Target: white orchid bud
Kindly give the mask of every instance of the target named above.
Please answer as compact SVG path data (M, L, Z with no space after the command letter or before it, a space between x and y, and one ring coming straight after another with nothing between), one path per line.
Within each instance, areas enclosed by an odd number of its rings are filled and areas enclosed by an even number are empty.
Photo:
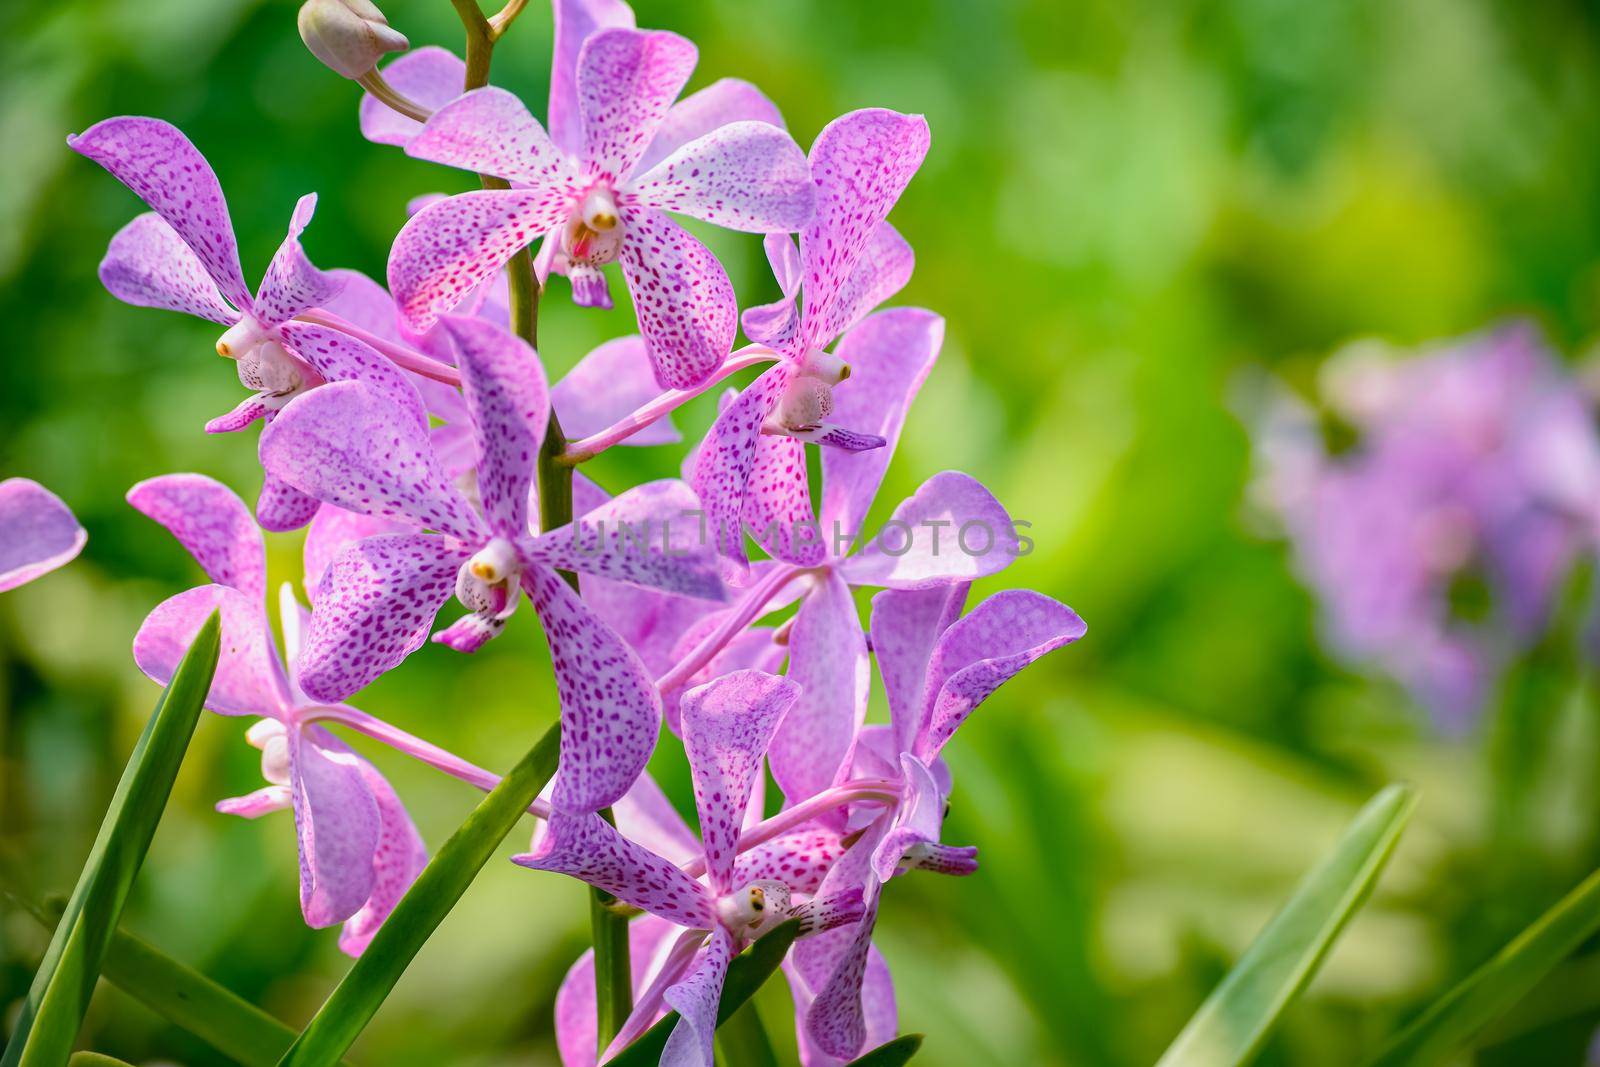
M346 78L359 79L373 71L378 61L386 54L406 50L409 46L407 39L389 26L383 13L368 0L306 0L298 14L298 27L303 41L317 59Z

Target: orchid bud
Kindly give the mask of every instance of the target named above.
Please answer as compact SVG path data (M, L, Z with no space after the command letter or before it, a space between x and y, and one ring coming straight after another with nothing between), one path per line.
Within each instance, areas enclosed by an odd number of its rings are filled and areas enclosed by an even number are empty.
M368 0L307 0L300 9L297 20L301 37L310 51L324 64L346 78L359 79L373 71L379 59L387 53L407 50L409 46L407 39L389 26L383 13Z

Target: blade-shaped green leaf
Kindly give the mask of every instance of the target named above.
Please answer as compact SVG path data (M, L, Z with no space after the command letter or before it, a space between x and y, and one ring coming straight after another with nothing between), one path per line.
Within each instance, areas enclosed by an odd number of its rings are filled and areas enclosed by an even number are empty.
M727 1064L737 1064L741 1067L779 1067L780 1061L759 1015L756 1002L752 999L730 1014L717 1031L716 1042L722 1058Z
M220 643L220 621L216 613L201 627L134 748L78 882L48 948L1 1062L5 1067L58 1067L67 1062L122 910L157 827L200 714L216 668Z
M1364 807L1333 849L1302 881L1286 904L1261 932L1160 1059L1157 1067L1221 1067L1249 1062L1284 1009L1306 985L1351 916L1364 902L1391 853L1416 800L1411 788L1391 784Z
M133 1067L129 1063L102 1053L90 1051L80 1051L73 1054L68 1061L68 1067Z
M761 938L730 963L719 1005L717 1024L721 1027L742 1006L749 1001L779 966L798 933L798 920L789 920ZM608 1067L655 1067L668 1039L679 1018L678 1012L670 1012L608 1063Z
M279 1063L299 1067L336 1064L377 1011L413 959L553 775L559 753L559 724L552 726L502 781L488 794L436 854L379 929L375 937Z
M920 1049L923 1042L923 1034L906 1034L878 1047L849 1062L845 1067L904 1067Z
M1495 956L1441 998L1404 1029L1372 1060L1372 1067L1414 1067L1439 1062L1501 1016L1600 927L1600 871L1597 871L1505 946Z

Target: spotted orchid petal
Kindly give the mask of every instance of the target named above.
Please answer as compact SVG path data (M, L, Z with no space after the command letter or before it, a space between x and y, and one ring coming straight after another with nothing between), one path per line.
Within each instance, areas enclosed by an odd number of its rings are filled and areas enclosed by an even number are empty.
M997 592L949 627L938 640L929 661L922 716L912 751L923 760L933 759L970 713L1016 673L1047 653L1082 638L1087 629L1083 620L1068 607L1040 593L1018 589Z
M741 315L741 325L751 340L794 355L799 355L796 345L800 320L796 298L802 288L803 272L793 238L787 234L767 234L763 241L766 254L781 291L780 299L769 304L747 307Z
M236 241L220 184L208 161L180 130L165 121L144 117L126 116L107 119L68 139L69 147L104 167L170 224L194 253L226 299L243 312L252 309L252 299L242 273Z
M648 772L642 772L627 793L612 805L615 824L624 836L666 859L681 866L704 855L702 846L656 782Z
M244 795L220 800L213 806L220 814L228 814L250 819L258 818L264 815L288 809L292 806L292 791L288 786L268 785Z
M714 1067L714 1042L719 1004L727 971L734 949L731 934L719 927L711 933L697 966L685 979L668 988L662 999L681 1016L662 1050L660 1067Z
M421 334L433 326L440 314L451 310L515 255L567 217L570 206L568 193L545 188L471 191L431 203L411 217L395 238L388 260L387 281L405 324L413 331Z
M351 957L359 957L392 911L428 862L427 850L410 817L388 781L367 761L358 759L358 767L363 783L378 808L379 824L376 845L371 858L373 881L371 892L359 910L346 921L338 940L339 948Z
M802 1025L807 1039L823 1053L846 1061L856 1056L866 1042L867 1022L864 999L865 976L877 911L877 893L871 893L862 917L853 925L796 944L794 959L813 995ZM835 895L862 886L872 877L871 858L888 830L888 815L872 823L831 869L817 895Z
M793 369L786 363L767 369L721 411L697 449L692 468L691 485L705 509L707 526L719 554L741 565L746 561L743 539L744 502L762 436L760 426L786 386Z
M893 515L863 549L840 564L840 570L851 584L913 589L954 581L970 581L999 572L1009 565L1019 553L1019 542L1010 516L985 486L962 472L945 471L930 478L895 509Z
M557 1049L564 1067L595 1067L597 1060L597 1035L593 953L592 949L583 953L568 971L557 993L554 1012ZM630 967L633 987L636 992L644 986L658 957L678 930L676 926L652 915L646 915L629 923Z
M816 894L827 872L845 851L840 835L832 829L813 827L778 836L739 855L733 869L733 885L744 885L756 880L774 880L782 882L798 893Z
M293 322L284 324L278 329L285 346L327 382L357 381L384 397L417 427L426 429L428 423L427 412L415 384L387 359L363 342L333 329L311 323Z
M22 478L0 480L0 592L15 588L64 565L80 553L88 536L65 504L54 494L36 482Z
M828 557L828 544L821 535L811 501L806 455L803 443L797 437L762 433L756 441L755 459L745 493L742 514L743 520L754 538L772 557L800 566L815 566Z
M701 619L720 610L717 601L681 596L613 581L590 574L580 574L580 582L583 599L597 616L622 637L637 654L653 677L659 677L676 662L674 650L683 634Z
M437 110L461 93L466 74L465 63L447 49L427 45L397 58L382 68L382 77L398 93L430 110ZM369 93L363 95L359 109L360 131L365 138L375 143L404 146L422 130L422 123L400 114Z
M272 473L318 499L346 509L443 532L456 540L476 545L488 538L486 529L461 494L445 476L427 435L412 417L364 382L336 382L311 390L286 407L263 432L260 444L261 461Z
M411 529L411 524L349 511L330 504L320 505L308 528L303 548L303 579L307 595L315 604L322 576L333 559L351 545L364 538L406 532Z
M312 619L299 662L299 684L309 697L324 702L340 701L393 668L426 642L434 617L454 592L457 572L471 551L437 534L404 534L366 538L346 548L329 563L318 584Z
M896 753L910 751L921 726L927 669L937 641L960 616L971 583L957 582L915 590L884 590L873 596L870 626L871 644L889 704Z
M843 947L853 945L855 930L837 930L798 943L784 967L795 1005L797 1038L802 1067L843 1067L844 1059L828 1055L810 1037L805 1022L818 988L826 982ZM869 941L861 989L863 1032L862 1048L875 1048L893 1039L898 1031L898 1016L891 972L881 953ZM818 963L830 965L819 968Z
M562 732L560 761L552 801L555 808L568 812L599 811L624 795L645 766L655 746L661 718L661 700L654 683L635 653L585 605L558 574L536 563L523 574L524 587L533 600L546 633L561 706Z
M152 211L136 216L113 237L97 271L100 279L110 293L127 304L179 311L227 326L238 320L239 313L227 305L216 284L195 252L162 216Z
M571 524L536 537L527 547L527 554L553 568L580 571L616 581L690 597L720 601L726 597L714 551L699 529L700 503L686 484L674 478L642 484L583 514Z
M636 25L634 13L625 0L552 0L554 31L554 40L548 110L551 137L568 155L576 157L581 153L584 141L584 127L578 100L578 60L584 41L598 30L617 27L632 28Z
M651 207L688 215L730 229L761 233L786 233L796 231L810 221L815 211L815 189L804 153L784 129L764 122L740 121L721 126L681 146L647 172L627 182L625 195Z
M780 669L788 650L774 639L774 630L757 626L735 636L707 663L681 686L663 694L663 713L670 729L681 735L680 700L685 688L703 684L736 670L752 669L773 673ZM671 663L675 663L694 649L710 630L711 626L721 621L717 616L707 616L687 631L677 646Z
M738 837L751 792L762 769L763 758L778 726L800 695L800 688L794 682L758 671L738 671L684 693L680 706L685 746L695 790L697 809L711 887L719 896L734 889L731 879Z
M264 473L263 485L258 496L255 508L256 519L261 528L271 532L288 532L305 526L313 518L321 504L316 498L291 485L269 470ZM268 419L276 413L268 413Z
M944 319L930 312L913 308L896 308L873 315L849 331L834 350L852 369L850 377L833 387L833 421L861 432L880 436L887 442L883 448L854 452L833 448L821 452L823 486L821 512L824 527L859 534L890 461L910 407L938 357L944 336Z
M681 926L711 930L717 923L705 888L672 863L626 838L595 813L568 814L558 811L554 813L532 852L513 857L513 862L529 868L567 874L606 891L629 904Z
M660 212L637 204L618 207L626 233L620 252L623 271L657 379L662 388L687 389L700 383L720 365L731 350L736 330L737 316L734 292L725 270L704 245Z
M939 844L945 798L927 767L913 755L903 754L900 758L903 793L894 824L873 853L872 864L875 877L883 883L895 876L902 860L911 849L920 848L931 855L932 859L916 861L919 867L931 865L943 873L965 875L977 870L976 849L943 846Z
M929 147L929 131L924 118L883 109L862 109L837 118L819 134L808 158L818 189L816 219L800 233L800 249L806 277L804 332L807 342L821 347L843 330L851 304L859 314L859 301L841 301L840 296L872 241L873 236L920 165Z
M799 606L790 636L790 659L787 676L801 687L802 696L779 729L769 752L772 773L790 805L830 787L866 715L870 671L865 638L848 585L833 571L817 579L817 583Z
M481 320L451 317L443 321L456 342L460 357L463 391L473 426L477 448L478 488L489 524L497 535L512 541L526 538L529 530L529 496L549 414L549 393L543 369L533 348L524 341Z
M234 587L208 585L182 592L158 605L145 619L134 639L133 654L138 668L159 685L168 685L199 630L214 611L221 612L222 649L205 707L221 714L281 719L291 702L287 681L267 623L261 598L249 596Z
M236 432L246 428L258 421L275 413L274 409L259 396L252 394L230 411L207 422L204 428L206 433L211 434Z
M335 274L321 271L310 262L301 245L300 236L312 218L317 200L316 193L301 196L292 215L289 231L271 261L256 296L254 314L262 326L275 326L311 308L320 306L333 299L343 287L343 279Z
M551 390L551 398L567 438L576 440L604 430L659 394L644 339L637 334L605 341L586 355ZM637 446L671 444L682 440L669 415L657 420L626 439L623 444Z
M657 131L697 63L697 50L691 42L675 33L614 27L597 30L584 41L577 58L576 88L583 133L582 157L587 175L616 183L628 176Z
M379 842L382 815L363 778L359 756L318 726L288 732L290 777L300 858L300 891L302 914L309 925L318 929L348 919L362 908L372 893L375 880L373 858Z
M478 88L444 105L429 118L421 133L405 146L408 155L478 173L496 176L523 186L544 191L550 198L567 204L578 191L576 171L515 94L493 87Z
M900 291L909 281L914 269L914 252L903 237L888 222L880 222L872 232L851 273L843 280L824 321L816 325L811 344L821 348L840 334L849 330L882 303Z
M266 588L266 566L263 539L249 509L232 490L211 478L196 474L172 474L139 482L126 494L129 504L170 531L216 584L236 588L248 597L264 603Z
M740 79L724 78L678 101L668 112L647 149L634 168L635 173L644 173L685 145L708 133L736 122L755 121L782 128L785 123L776 105L751 83Z
M365 331L389 341L398 342L403 339L398 329L394 302L382 285L362 272L346 268L333 268L326 272L343 283L338 293L320 307Z

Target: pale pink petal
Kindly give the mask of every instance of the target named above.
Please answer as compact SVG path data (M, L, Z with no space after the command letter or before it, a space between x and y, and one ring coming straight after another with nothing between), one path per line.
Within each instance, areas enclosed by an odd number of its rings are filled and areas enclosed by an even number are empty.
M264 473L264 479L255 507L256 520L262 529L273 532L287 532L306 526L321 505L317 499L289 484L269 470Z
M801 694L794 682L755 670L738 671L684 693L680 706L685 748L690 765L710 881L713 891L721 896L734 888L730 881L738 836L751 790L762 769L762 760L779 724Z
M894 825L872 854L873 875L881 882L886 882L896 874L898 865L906 850L915 845L937 844L942 826L945 798L927 767L916 756L901 754L899 772L902 783L902 797L895 816Z
M869 944L861 991L862 1012L864 1023L863 1049L875 1048L893 1039L898 1031L898 1018L892 978L887 963L875 946ZM811 987L800 974L796 959L827 946L818 944L822 938L813 938L798 946L785 966L796 1008L796 1028L802 1067L841 1067L846 1061L823 1052L808 1035L804 1022L814 996ZM849 944L853 931L837 931L823 936L840 938L840 944ZM816 977L818 986L827 980L829 972Z
M424 644L435 615L454 592L456 574L471 552L437 535L409 534L373 537L355 543L335 557L321 576L311 623L299 664L299 684L316 701L339 701L378 678Z
M350 545L364 538L404 532L411 528L410 524L361 514L329 504L320 505L308 528L303 548L304 587L309 598L315 603L321 579L329 563Z
M395 407L406 414L417 427L425 429L428 424L427 413L418 390L411 380L390 361L363 342L331 328L309 323L292 322L281 325L279 332L286 347L311 367L327 382L359 381L388 400ZM286 409L294 407L300 397L286 405Z
M800 604L790 636L789 678L800 685L803 695L782 724L769 752L772 773L790 805L830 787L865 717L870 670L865 639L848 585L833 572L817 579L817 584Z
M683 686L663 695L664 716L673 732L681 734L679 703L685 687L704 684L731 671L753 669L771 673L781 669L788 648L774 640L774 630L766 627L755 627L735 636L708 663L685 682ZM691 642L686 640L677 646L680 657L698 644L698 640ZM705 630L700 630L699 636L704 637Z
M198 563L213 582L238 589L247 596L264 603L266 584L265 551L261 534L249 509L231 489L208 477L196 474L172 474L139 482L126 494L129 504L170 531Z
M668 112L648 148L633 169L638 173L644 173L682 146L714 130L734 122L755 121L782 128L785 124L777 107L755 85L741 79L723 78L677 102Z
M243 278L237 246L223 193L213 170L199 150L176 127L154 118L127 116L103 120L81 134L67 137L70 148L103 166L171 225L197 256L226 299L242 311L252 308L251 296Z
M698 966L689 976L667 989L662 999L681 1015L663 1050L660 1062L661 1067L714 1067L714 1039L723 984L734 948L731 936L719 927L712 932Z
M515 863L529 868L567 874L613 894L627 903L684 927L709 929L717 924L706 889L673 864L621 835L595 813L568 814L557 812L553 814L533 852L512 857Z
M787 233L767 234L763 242L768 259L781 290L781 298L769 304L746 307L741 316L741 325L751 340L795 355L799 354L795 345L800 319L796 297L801 290L803 274L794 240Z
M265 326L277 325L311 308L319 307L336 297L345 282L339 275L319 270L307 258L299 239L313 214L317 199L315 193L301 197L292 215L289 231L272 259L256 296L254 315Z
M1000 572L1016 558L1020 545L1009 514L983 485L962 472L945 471L929 479L896 508L892 516L859 553L847 558L839 569L852 584L914 589L952 581L969 581Z
M389 341L400 342L402 338L397 326L397 315L394 302L382 285L362 272L344 268L333 268L326 273L344 282L340 291L328 301L320 305L322 309L366 331Z
M624 796L614 803L613 812L616 826L624 836L679 866L701 857L703 853L701 845L658 785L648 772L642 772Z
M274 413L273 409L257 395L252 394L229 412L208 421L204 428L206 433L211 434L237 432Z
M743 564L746 559L743 541L744 502L762 436L761 425L787 383L793 367L782 362L764 372L722 410L696 451L690 483L706 512L706 523L719 554Z
M36 482L23 478L11 478L0 482L0 592L15 588L60 567L78 556L88 536L65 504L54 494Z
M220 714L281 718L291 699L260 598L252 598L231 587L212 584L183 592L159 604L143 622L134 640L133 653L138 668L159 685L167 685L202 626L214 611L221 611L221 646L218 665L205 705Z
M554 41L548 110L550 133L555 142L568 154L575 157L583 150L584 130L578 99L578 58L584 41L597 30L614 27L632 28L635 24L634 12L623 0L552 0L554 27Z
M659 394L644 340L637 334L606 341L591 351L551 389L551 398L567 437L574 441L604 430ZM682 438L668 415L629 437L622 443L635 446L673 444Z
M408 327L419 334L429 329L441 313L450 311L517 253L567 217L570 207L568 195L545 189L475 190L431 203L408 220L395 239L389 256L387 277L390 290Z
M635 653L585 605L564 580L548 568L535 564L523 574L524 587L534 602L547 636L561 707L562 728L560 765L553 795L553 806L566 812L596 811L615 802L629 789L654 750L661 718L660 698L653 681Z
M376 846L371 861L374 877L372 891L362 907L346 921L339 938L339 949L353 957L359 956L428 862L427 850L410 817L389 783L370 763L360 760L359 767L363 780L377 806L380 822Z
M705 246L657 210L635 206L619 208L626 233L620 254L624 274L658 382L665 388L689 388L700 383L720 365L731 350L737 319L734 292L724 269Z
M214 807L217 812L252 819L289 808L292 804L292 790L287 786L270 785L241 796L219 800Z
M261 461L271 472L318 499L353 511L410 523L477 545L487 538L485 528L462 495L443 473L428 437L411 416L362 381L325 384L298 397L279 414L261 435Z
M382 68L382 76L398 93L429 109L437 109L461 93L465 79L465 63L446 49L435 46L426 46L399 57ZM369 94L363 94L359 110L360 129L365 138L376 143L405 146L422 128L422 124L400 114Z
M694 44L673 33L616 27L598 30L584 41L577 60L576 86L584 136L583 158L587 176L618 181L628 176L652 139L693 70L698 57Z
M888 442L881 448L857 453L831 447L822 451L823 488L821 514L825 529L836 525L847 533L858 536L891 459L910 406L937 359L943 341L944 319L922 309L896 308L868 317L842 339L834 352L851 367L851 376L833 388L834 409L829 419L853 430L882 436Z
M840 295L868 247L872 237L922 162L930 141L925 119L884 109L862 109L837 118L819 134L809 155L812 173L818 187L816 219L801 233L800 246L806 277L805 336L810 344L825 344L846 325L837 312Z
M821 347L853 326L880 304L898 292L907 284L914 270L914 253L902 236L888 222L881 222L873 231L855 267L842 283L823 319L811 324L811 344Z
M557 993L555 1003L555 1026L557 1047L563 1067L595 1067L597 1060L597 1036L593 952L589 950L579 957L568 971ZM629 923L630 965L633 986L636 994L644 984L664 943L679 930L676 926L652 915L645 915Z
M675 661L673 651L682 635L701 618L719 610L718 602L699 598L680 596L613 581L590 574L580 574L580 581L583 598L593 611L625 640L638 654L654 678L670 668Z
M113 237L98 270L100 280L115 297L131 305L169 309L194 315L226 326L238 320L239 313L228 306L201 260L165 219L152 211L136 216Z
M478 173L496 176L521 185L546 191L549 196L567 202L578 190L577 175L567 157L553 144L543 128L514 94L492 86L471 91L443 106L430 117L420 134L405 146L408 155Z
M925 706L924 691L929 662L938 638L960 617L970 585L962 581L918 590L884 590L873 597L870 627L871 645L888 701L897 752L909 752L921 727L921 715Z
M374 890L373 856L378 844L381 822L379 808L363 779L361 758L318 726L289 730L291 785L300 859L300 895L302 912L307 923L316 929L342 921L358 912Z
M529 529L529 497L549 414L548 386L538 356L525 341L480 320L452 317L442 320L457 343L461 364L463 390L472 422L477 449L478 488L489 525L499 536L515 541L527 536Z
M804 153L784 129L761 121L739 121L717 128L680 147L644 174L629 180L624 188L626 195L648 206L684 214L731 229L762 233L792 233L810 221L815 211L815 189Z
M815 894L831 866L841 857L845 850L839 834L827 828L815 827L791 832L777 837L739 855L734 866L733 885L744 885L757 880L776 880L784 883L797 893Z
M575 570L626 583L709 600L722 600L725 596L714 548L700 533L700 503L688 486L675 478L642 484L579 517L573 523L536 537L526 549L529 556L557 569Z
M786 435L762 434L756 442L755 460L744 497L743 519L755 540L775 558L801 566L814 566L826 559L829 553L828 542L818 526L811 502L806 454L803 442Z
M1079 640L1087 630L1081 618L1073 610L1042 594L1021 589L1001 591L979 604L973 611L950 626L939 639L930 659L922 725L916 737L915 753L924 760L934 758L967 716L1010 677L1048 652Z

